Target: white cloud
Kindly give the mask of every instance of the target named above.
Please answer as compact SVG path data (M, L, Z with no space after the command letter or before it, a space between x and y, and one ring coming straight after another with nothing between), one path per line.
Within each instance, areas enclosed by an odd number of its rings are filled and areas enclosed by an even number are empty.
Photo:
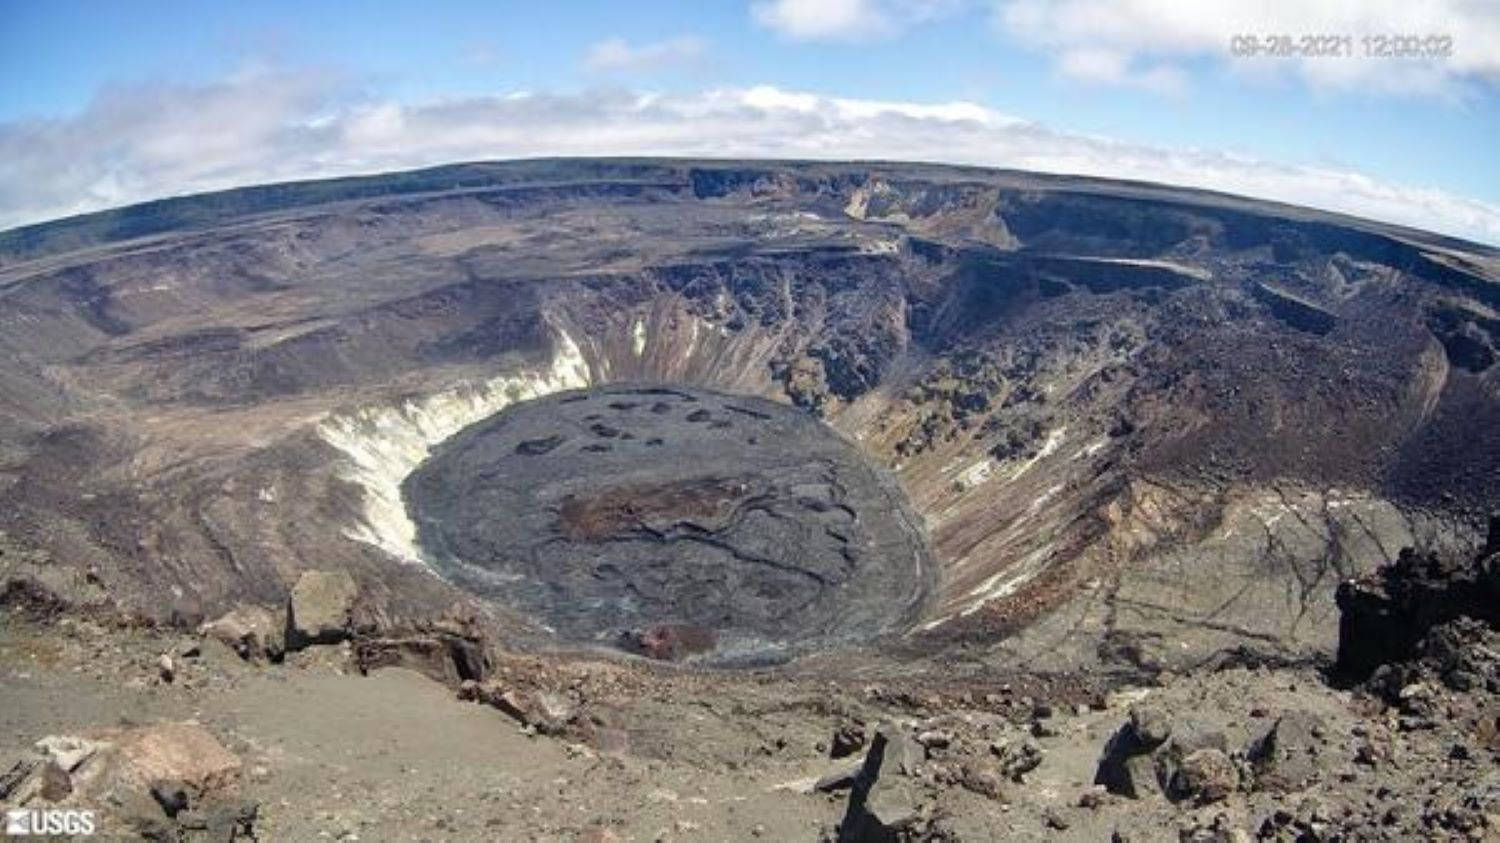
M596 91L565 95L523 93L418 102L372 101L349 97L337 79L311 74L260 72L205 86L115 88L102 93L86 111L71 118L0 124L0 228L152 198L269 181L372 172L465 160L535 156L600 155L902 159L936 161L1146 180L1221 190L1340 211L1500 244L1500 207L1438 190L1387 184L1349 171L1281 165L1209 151L1131 144L1061 132L968 102L918 103L829 97L765 86L667 94Z
M802 40L854 40L892 36L913 25L948 14L965 4L963 0L761 0L751 5L752 17L761 25L791 39Z
M624 39L616 37L597 42L588 49L583 61L585 69L596 72L642 72L675 65L689 64L700 60L706 56L709 44L703 39L692 36L683 36L675 38L633 46Z
M1058 59L1059 70L1065 75L1083 81L1139 88L1161 94L1182 94L1187 87L1186 75L1179 69L1165 65L1143 67L1133 63L1131 57L1116 49L1087 46L1068 49Z
M1490 0L1203 0L1197 3L1174 0L993 0L997 22L1016 44L1054 54L1059 71L1087 81L1138 84L1142 74L1183 69L1177 65L1208 59L1249 73L1265 67L1292 73L1314 87L1422 95L1459 95L1468 82L1500 82L1500 5ZM1354 55L1297 59L1233 58L1230 49L1231 37L1238 35L1348 36ZM1365 56L1365 36L1451 36L1452 56L1433 60ZM1109 55L1110 67L1100 64Z

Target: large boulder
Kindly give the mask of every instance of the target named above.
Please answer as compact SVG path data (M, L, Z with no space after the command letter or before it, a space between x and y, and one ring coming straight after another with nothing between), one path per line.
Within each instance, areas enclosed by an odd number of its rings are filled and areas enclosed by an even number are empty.
M180 830L198 826L220 833L214 839L241 839L253 823L254 806L236 801L242 762L202 726L191 722L166 722L147 726L93 731L86 736L49 736L37 742L33 751L0 776L0 798L9 807L41 806L47 803L102 809L100 833L110 837L145 836L155 839L180 839Z
M1184 774L1183 770L1188 758L1203 750L1213 750L1227 757L1227 740L1222 732L1204 727L1192 721L1173 722L1163 710L1150 706L1137 706L1131 710L1130 718L1107 743L1097 768L1095 782L1113 793L1137 799L1155 795L1177 800L1195 796L1198 768L1217 759L1197 755L1194 769Z
M223 793L238 785L241 772L241 761L220 743L216 737L198 724L189 722L168 722L125 730L113 730L102 733L100 737L115 747L131 774L147 786L154 782L168 780L180 782L197 794Z
M897 840L921 818L920 808L908 782L888 775L882 779L882 773L893 773L898 760L888 757L889 738L900 731L883 723L874 733L862 765L853 778L845 814L839 825L837 839L841 843L871 843Z
M1253 765L1256 789L1284 792L1299 791L1314 783L1328 764L1321 758L1325 745L1323 721L1316 714L1294 710L1278 718L1268 729L1247 748L1246 755Z
M892 721L882 721L876 728L875 734L884 738L885 748L883 754L884 769L886 773L896 773L907 776L917 775L919 765L926 759L926 751L909 730Z
M278 661L284 656L286 624L279 622L272 612L259 606L242 605L213 621L207 622L200 626L198 632L204 637L220 641L246 660L259 660Z
M316 644L331 644L338 643L350 637L354 609L359 592L357 584L346 571L307 571L302 573L292 590L289 601L286 627L288 649L297 649Z
M1171 724L1167 714L1155 706L1140 705L1132 708L1128 719L1107 742L1096 772L1095 783L1103 785L1111 792L1134 798L1160 793L1152 755L1170 736Z

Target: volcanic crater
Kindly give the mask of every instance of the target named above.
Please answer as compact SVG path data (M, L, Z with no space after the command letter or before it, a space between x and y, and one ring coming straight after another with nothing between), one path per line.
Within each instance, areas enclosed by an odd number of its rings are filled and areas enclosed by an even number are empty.
M541 618L566 641L615 643L655 655L665 639L679 657L707 650L715 663L755 663L817 648L857 643L908 627L918 616L936 577L921 528L896 480L810 413L765 399L662 385L616 386L558 393L514 405L443 443L403 484L424 554L449 578L484 596Z
M494 638L514 646L676 654L722 665L795 655L794 667L865 677L885 670L983 676L1000 669L1135 675L1245 658L1299 660L1331 652L1336 633L1335 586L1412 546L1469 551L1500 491L1500 251L1432 234L1245 198L1147 184L919 164L608 159L495 162L185 197L0 233L0 529L41 556L0 556L0 573L167 622L195 623L245 603L279 607L307 569L346 571L359 584L359 629L415 628L462 602Z

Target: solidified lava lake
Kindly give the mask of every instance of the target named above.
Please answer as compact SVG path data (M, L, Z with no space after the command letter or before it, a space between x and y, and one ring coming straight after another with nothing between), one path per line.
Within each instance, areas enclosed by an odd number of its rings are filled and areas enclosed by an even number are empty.
M662 628L688 630L715 662L756 661L824 647L853 644L906 628L930 593L934 569L919 526L894 478L867 461L858 448L803 411L767 400L678 387L634 385L565 392L512 406L443 443L405 483L404 493L426 554L453 580L481 595L528 613L570 642L620 643Z

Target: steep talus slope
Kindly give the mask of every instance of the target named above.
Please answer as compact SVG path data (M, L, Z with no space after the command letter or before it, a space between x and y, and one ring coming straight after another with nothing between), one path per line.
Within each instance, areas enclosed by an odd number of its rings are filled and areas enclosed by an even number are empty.
M1417 542L1461 548L1500 493L1500 255L1482 247L1295 208L1157 186L926 166L638 161L552 161L477 165L187 198L0 234L0 340L13 363L0 378L0 527L101 580L126 604L152 614L191 617L241 601L277 602L302 568L347 567L367 586L376 619L417 616L457 594L425 565L400 485L438 444L516 401L563 389L621 381L683 384L769 398L818 414L896 475L925 524L940 571L931 610L887 653L941 653L957 667L1006 661L1047 669L1100 667L1147 671L1247 652L1296 659L1332 644L1334 585ZM496 624L540 636L532 620L495 605Z

